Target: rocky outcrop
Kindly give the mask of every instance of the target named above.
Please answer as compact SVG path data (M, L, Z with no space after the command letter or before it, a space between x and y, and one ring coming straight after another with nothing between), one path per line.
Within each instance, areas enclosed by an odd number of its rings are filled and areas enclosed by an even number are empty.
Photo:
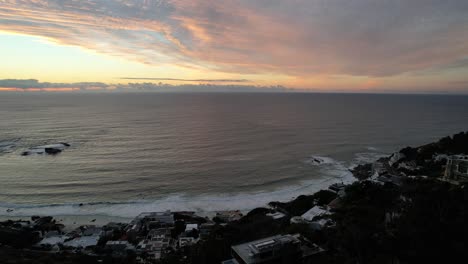
M364 180L370 178L372 175L372 164L368 163L369 164L362 164L355 167L351 169L350 170L356 178L360 180Z
M383 176L387 175L394 176L415 176L442 177L446 160L448 155L461 154L468 153L468 132L462 132L450 137L445 137L436 142L417 147L406 147L386 158L383 158L371 164L360 165L353 169L351 171L356 178L360 180L368 179L373 176ZM373 169L369 176L370 166Z
M22 152L21 156L38 155L56 155L60 153L67 148L70 147L70 143L61 142L61 143L46 145L34 147L26 151Z

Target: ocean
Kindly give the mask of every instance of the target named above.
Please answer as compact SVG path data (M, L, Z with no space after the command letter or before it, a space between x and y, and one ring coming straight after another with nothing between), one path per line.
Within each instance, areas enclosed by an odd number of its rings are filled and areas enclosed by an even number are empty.
M0 216L61 215L94 215L132 217L143 211L192 210L204 212L231 209L248 210L276 200L286 201L302 194L310 194L335 182L349 182L354 180L348 169L357 164L374 160L408 145L417 146L468 129L468 97L444 95L388 95L289 93L123 93L70 94L49 93L1 93L0 98ZM66 141L71 146L56 156L42 155L21 156L22 152L32 147ZM323 161L317 164L316 157Z

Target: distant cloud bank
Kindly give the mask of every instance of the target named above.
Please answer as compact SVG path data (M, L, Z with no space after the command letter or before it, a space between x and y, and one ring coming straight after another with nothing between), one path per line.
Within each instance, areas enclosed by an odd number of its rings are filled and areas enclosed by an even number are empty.
M143 80L164 81L171 81L192 82L209 82L209 83L213 82L220 83L241 83L250 82L250 80L244 79L188 79L168 78L158 78L138 77L122 77L118 79L127 80Z
M35 79L5 79L0 81L0 91L21 92L107 92L287 92L292 90L282 86L258 86L248 85L218 84L205 84L201 82L208 82L211 80L199 80L201 84L187 84L175 85L164 83L139 83L117 84L108 84L100 82L59 83L41 82ZM169 78L148 78L152 80L172 80Z

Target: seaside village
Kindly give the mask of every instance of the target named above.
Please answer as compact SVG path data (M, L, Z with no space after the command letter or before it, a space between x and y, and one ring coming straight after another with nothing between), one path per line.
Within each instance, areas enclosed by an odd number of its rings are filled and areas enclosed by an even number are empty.
M50 254L83 254L95 257L102 256L108 256L118 260L132 259L132 263L158 263L167 256L179 251L181 258L189 258L183 254L193 245L201 242L211 236L216 226L221 226L241 220L244 215L239 211L220 211L212 218L198 216L193 212L167 212L151 212L141 213L129 223L109 223L101 227L90 225L85 225L70 231L66 231L65 226L57 222L51 217L32 217L30 221L11 221L3 222L0 226L0 236L4 238L9 237L13 240L20 238L24 241L15 241L25 246L32 241L36 241L28 251L32 253L46 252ZM224 260L223 264L240 263L308 263L325 251L325 250L298 234L286 234L272 236L232 246L232 259ZM332 221L326 217L330 209L326 207L314 206L301 216L288 217L287 213L280 210L270 209L265 215L274 221L307 224L313 229L321 229L328 225L333 225ZM329 188L340 195L344 195L344 184L334 184Z
M89 256L102 262L101 258L112 259L111 263L159 263L169 257L177 259L176 263L190 263L190 256L200 251L204 242L208 240L215 243L225 243L219 228L239 225L251 221L255 217L268 220L261 220L271 225L299 225L306 226L312 231L333 227L335 223L330 216L334 211L340 208L340 200L346 196L346 184L336 183L324 192L331 197L326 204L318 202L316 197L306 212L299 215L292 214L293 210L287 210L286 203L270 203L269 208L258 208L244 215L239 211L228 211L218 212L211 218L198 216L195 212L149 212L140 214L129 223L109 223L103 226L86 225L73 230L68 230L51 217L33 217L28 221L7 221L0 224L1 248L22 248L22 254L29 254L34 257L40 254L77 254ZM283 233L230 245L230 257L221 262L225 264L284 263L319 263L321 256L327 252L326 247L315 243L296 232ZM406 160L404 152L398 152L385 159L381 159L373 164L356 168L354 172L358 179L366 174L366 179L382 184L400 185L402 177L412 171L420 169L415 162ZM445 172L441 180L457 183L468 181L468 155L445 156L434 156L434 160L445 159ZM238 236L249 237L247 232ZM222 254L213 250L210 254ZM263 228L260 220L259 229ZM255 232L255 228L250 231Z

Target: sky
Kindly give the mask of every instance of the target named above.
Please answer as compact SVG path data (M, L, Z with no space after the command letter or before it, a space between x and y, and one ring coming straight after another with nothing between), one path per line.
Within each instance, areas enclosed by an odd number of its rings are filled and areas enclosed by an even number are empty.
M83 89L88 86L92 89L113 89L138 83L191 87L206 85L213 87L251 87L258 89L276 87L289 89L329 92L468 93L468 0L224 0L0 0L0 91L19 89L61 91Z

